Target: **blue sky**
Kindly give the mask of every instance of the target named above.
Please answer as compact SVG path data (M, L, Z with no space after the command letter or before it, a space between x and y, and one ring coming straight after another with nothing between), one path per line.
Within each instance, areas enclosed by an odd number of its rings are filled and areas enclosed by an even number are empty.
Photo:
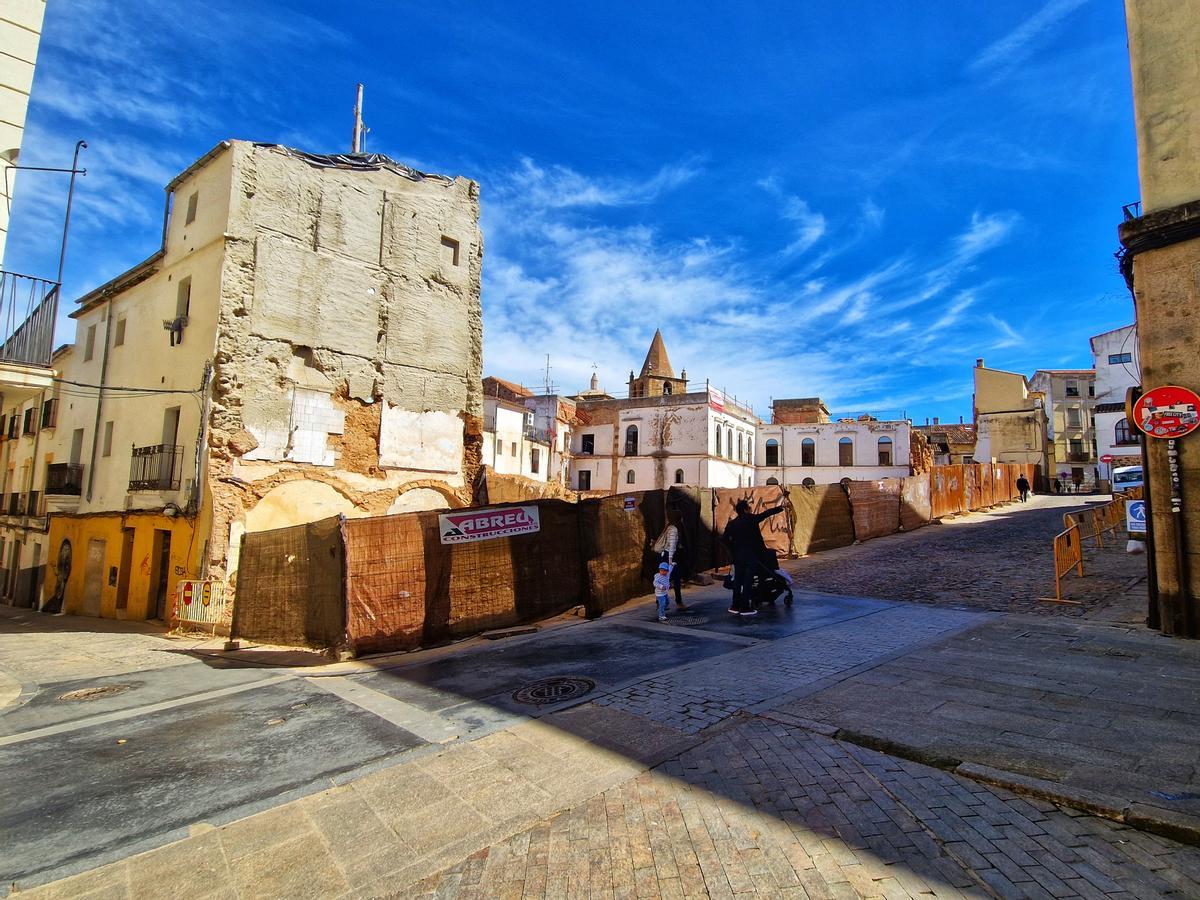
M365 82L369 148L429 171L465 175L481 183L484 236L485 367L487 372L539 386L547 353L559 389L582 390L596 366L603 387L620 392L660 326L674 365L751 401L764 417L771 397L822 396L835 413L970 419L973 360L1016 371L1090 364L1087 337L1132 321L1132 305L1112 259L1121 207L1139 196L1122 4L1098 0L884 3L461 3L447 8L403 2L293 3L74 0L49 5L22 163L67 166L75 139L88 139L65 280L70 299L117 274L157 249L165 182L222 138L275 141L317 152L348 151L354 83ZM54 273L65 182L30 172L18 186L5 267L34 274Z

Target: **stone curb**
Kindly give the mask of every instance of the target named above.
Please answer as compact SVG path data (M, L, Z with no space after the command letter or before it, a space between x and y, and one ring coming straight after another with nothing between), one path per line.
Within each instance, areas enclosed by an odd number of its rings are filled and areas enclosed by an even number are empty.
M959 759L949 754L896 741L786 714L770 713L762 717L809 730L819 734L922 764L949 771L960 776L1092 814L1189 845L1200 847L1200 816L1133 801L1114 795L1092 791Z

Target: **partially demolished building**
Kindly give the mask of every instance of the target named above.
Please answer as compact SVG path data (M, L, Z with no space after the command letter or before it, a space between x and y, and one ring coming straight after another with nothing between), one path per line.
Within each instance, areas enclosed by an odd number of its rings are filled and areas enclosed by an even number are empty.
M482 425L479 191L473 180L423 174L380 155L318 156L275 145L230 141L220 143L168 185L162 247L146 261L82 298L74 314L78 337L60 377L81 385L59 411L54 429L42 441L47 463L73 466L73 477L51 479L44 492L67 489L75 496L54 496L45 597L70 612L133 618L161 618L178 579L211 579L218 585L232 584L241 534L308 522L337 513L352 517L466 504L480 463Z

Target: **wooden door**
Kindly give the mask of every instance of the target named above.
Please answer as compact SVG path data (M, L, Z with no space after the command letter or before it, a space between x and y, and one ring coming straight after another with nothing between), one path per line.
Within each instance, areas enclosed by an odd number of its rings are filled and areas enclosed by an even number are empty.
M106 541L102 539L90 539L88 543L85 570L85 577L82 615L99 617L101 613L101 598L104 582L104 568L106 553Z

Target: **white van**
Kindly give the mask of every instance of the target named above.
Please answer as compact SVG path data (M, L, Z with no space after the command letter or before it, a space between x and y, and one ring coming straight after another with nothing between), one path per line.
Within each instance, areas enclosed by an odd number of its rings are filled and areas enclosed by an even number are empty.
M1143 469L1141 465L1117 467L1112 470L1112 492L1117 493L1135 488L1143 487Z

